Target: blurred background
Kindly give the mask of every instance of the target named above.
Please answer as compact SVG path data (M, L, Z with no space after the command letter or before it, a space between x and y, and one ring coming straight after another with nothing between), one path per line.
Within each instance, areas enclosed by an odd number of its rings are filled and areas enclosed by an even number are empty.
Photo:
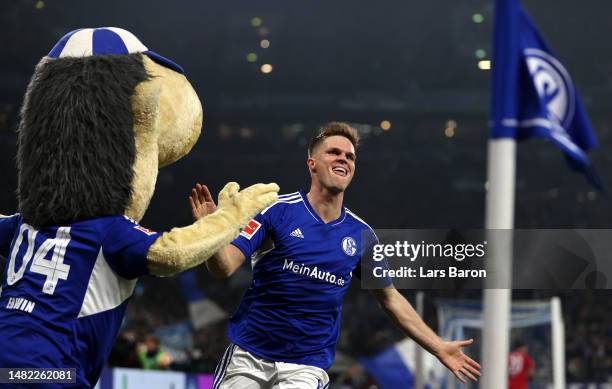
M425 2L391 0L361 4L346 0L322 1L143 1L18 0L0 3L0 31L3 38L0 62L0 169L3 183L0 192L0 213L16 212L16 129L22 97L35 65L66 32L81 27L118 26L132 31L146 46L182 65L203 102L205 115L202 136L188 157L160 171L155 195L142 225L161 231L192 222L186 196L196 182L207 184L216 195L226 181L236 180L244 187L257 182L277 182L284 194L308 188L309 178L305 164L307 142L321 124L334 120L347 121L360 131L364 141L358 151L357 174L346 196L346 205L376 228L483 228L484 220L493 3L486 0L454 1L432 0ZM225 333L227 320L250 283L250 270L247 266L229 280L215 280L202 268L183 278L139 280L109 366L167 369L195 373L212 373L227 344ZM609 108L612 92L612 5L602 0L582 3L566 0L526 0L522 2L575 81L601 145L590 155L607 188L612 187L612 112ZM570 171L557 147L536 138L518 147L516 228L612 228L610 199L589 186L583 176ZM608 291L516 291L515 299L530 300L561 296L566 328L567 379L570 383L612 388L612 294ZM370 296L355 283L347 295L337 361L330 374L335 387L368 388L380 385L364 362L404 339L401 333L392 326ZM536 350L549 346L549 328L512 335L531 342L536 367L533 388L544 387L550 379L550 355ZM427 291L424 297L424 317L431 326L438 329L439 299L453 296L478 301L482 294ZM200 291L197 296L182 292L187 284ZM415 301L415 291L405 291L408 298ZM477 343L469 353L479 353Z

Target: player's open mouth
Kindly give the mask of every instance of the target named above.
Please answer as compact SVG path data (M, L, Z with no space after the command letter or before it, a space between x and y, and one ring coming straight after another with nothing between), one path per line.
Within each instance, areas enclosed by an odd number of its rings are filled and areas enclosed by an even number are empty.
M332 170L334 173L343 177L345 177L348 175L348 171L346 168L340 167L336 167L332 168Z

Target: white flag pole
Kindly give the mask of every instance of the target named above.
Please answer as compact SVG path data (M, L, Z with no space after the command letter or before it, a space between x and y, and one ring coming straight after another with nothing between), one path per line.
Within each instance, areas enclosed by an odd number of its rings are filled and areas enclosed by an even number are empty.
M553 389L562 389L566 388L565 373L565 333L561 305L561 301L559 297L553 297L551 302L552 330L553 371Z
M484 318L482 351L481 355L483 368L480 388L506 388L508 383L507 362L509 350L509 338L512 289L492 289L506 286L511 287L512 277L512 241L507 244L490 246L491 250L490 254L492 262L496 264L495 285L489 284L484 293ZM488 150L488 190L486 198L486 205L485 228L490 230L497 229L511 230L514 226L514 206L515 184L516 154L516 141L512 138L489 139Z

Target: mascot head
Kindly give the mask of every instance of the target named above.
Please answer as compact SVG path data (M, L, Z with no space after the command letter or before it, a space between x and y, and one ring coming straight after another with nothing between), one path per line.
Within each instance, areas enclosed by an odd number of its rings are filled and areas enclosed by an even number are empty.
M36 67L25 96L18 133L18 190L19 210L27 222L37 227L67 224L96 217L124 214L136 220L142 219L152 197L159 168L167 165L186 155L199 137L202 124L202 107L197 95L177 64L149 50L130 32L117 28L78 29L65 35Z

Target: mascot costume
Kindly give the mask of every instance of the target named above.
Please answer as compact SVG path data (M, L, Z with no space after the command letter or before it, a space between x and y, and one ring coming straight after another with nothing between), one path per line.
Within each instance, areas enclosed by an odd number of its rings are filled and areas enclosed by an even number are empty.
M217 211L191 225L160 234L139 225L152 197L159 168L174 162L188 153L198 138L202 123L202 107L197 95L177 64L149 50L130 32L117 28L79 29L64 36L37 66L26 93L18 133L18 192L19 214L0 217L0 254L8 259L0 293L0 368L76 368L75 375L67 381L80 388L94 386L107 359L138 277L144 275L169 276L198 265L236 237L248 220L277 199L278 186L258 184L241 191L236 183L229 183L220 193Z

